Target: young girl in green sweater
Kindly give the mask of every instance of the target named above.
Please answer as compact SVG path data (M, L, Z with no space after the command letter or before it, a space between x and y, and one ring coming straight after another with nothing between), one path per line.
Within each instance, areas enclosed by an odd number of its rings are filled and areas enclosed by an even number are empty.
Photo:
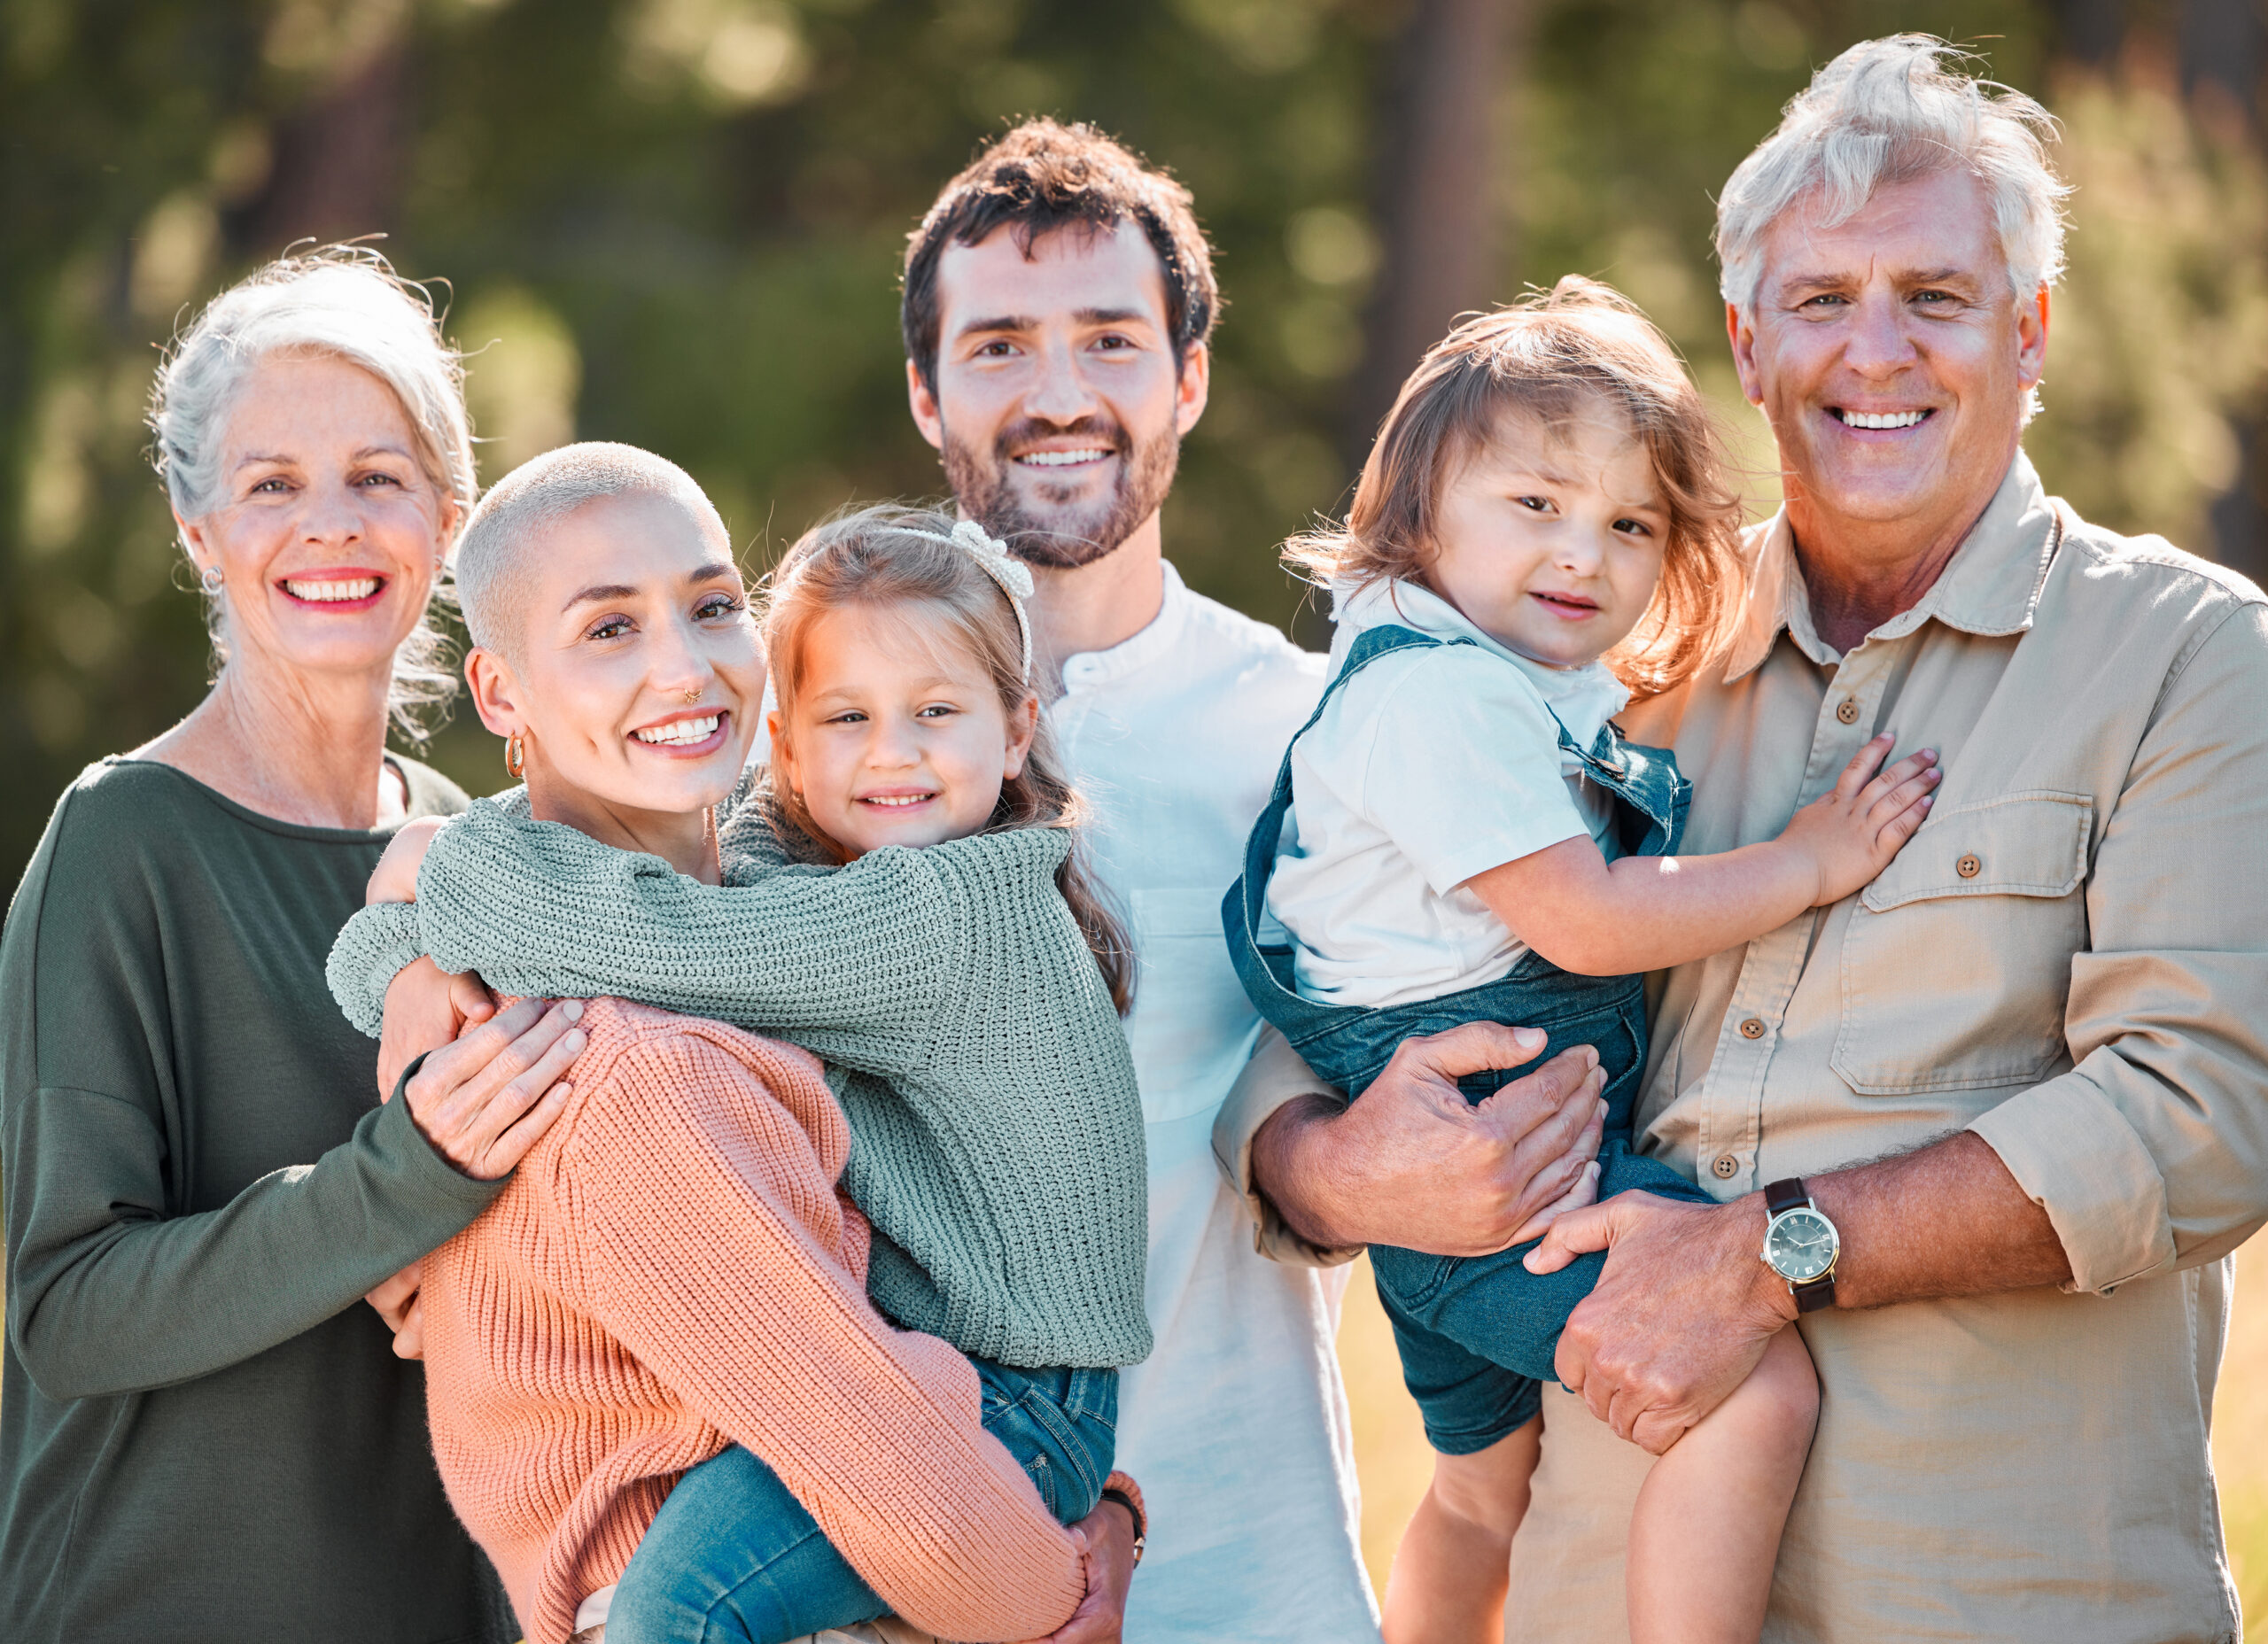
M507 745L516 774L564 758L643 771L635 784L547 809L571 826L530 819L524 798L478 803L455 825L405 841L374 881L377 901L342 935L331 968L340 1003L369 1030L394 975L420 952L509 994L622 997L723 1020L802 1045L824 1059L855 1138L843 1183L874 1226L869 1296L893 1323L940 1337L972 1357L983 1381L983 1423L1022 1461L1045 1505L1068 1524L1097 1509L1111 1470L1116 1369L1147 1355L1144 1156L1139 1103L1115 1012L1129 1004L1132 954L1079 860L1077 798L1053 762L1029 679L1029 574L977 528L928 511L873 508L808 532L776 575L764 624L774 691L772 781L742 798L713 836L718 886L645 853L638 801L681 809L680 775L747 741L752 701L735 711L689 689L687 707L594 733L588 704L569 736L530 727ZM605 1609L613 1644L693 1637L765 1643L879 1617L888 1607L761 1459L735 1446L687 1473L660 1509ZM482 632L527 590L526 567L484 561L477 516L458 575L478 649L469 668L485 720L501 729L528 697ZM625 673L652 667L636 616L604 585L576 595L562 616L567 645L620 650Z

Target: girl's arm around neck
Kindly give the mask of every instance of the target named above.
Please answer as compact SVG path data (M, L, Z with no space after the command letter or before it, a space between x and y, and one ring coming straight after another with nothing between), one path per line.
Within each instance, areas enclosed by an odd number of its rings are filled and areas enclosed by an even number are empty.
M1584 975L1622 975L1655 970L1709 956L1774 930L1810 908L1837 902L1874 880L1925 820L1938 778L1934 750L1918 752L1876 775L1892 744L1888 735L1874 739L1845 768L1833 789L1798 812L1778 839L1716 855L1677 857L1624 857L1609 864L1589 837L1571 839L1475 875L1464 883L1517 937L1559 968Z

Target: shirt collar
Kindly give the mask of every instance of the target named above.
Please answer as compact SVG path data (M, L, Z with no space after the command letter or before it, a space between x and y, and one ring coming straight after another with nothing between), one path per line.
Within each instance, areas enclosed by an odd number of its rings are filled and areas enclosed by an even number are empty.
M1978 636L2002 636L2029 630L2060 535L2054 508L2027 455L2019 449L1992 500L1922 601L1873 631L1868 639L1901 639L1930 619ZM1762 664L1783 631L1812 661L1827 667L1838 657L1815 633L1808 596L1784 508L1756 530L1760 544L1746 599L1747 609L1728 657L1725 680L1729 685Z
M1334 584L1332 619L1337 628L1330 662L1335 671L1358 633L1374 626L1400 625L1443 639L1465 638L1523 671L1547 700L1557 702L1595 690L1606 701L1605 716L1611 716L1627 702L1627 692L1602 662L1571 669L1554 668L1536 662L1508 648L1473 624L1452 604L1422 585L1394 578L1356 587L1348 584Z
M1171 561L1161 560L1161 599L1159 612L1148 624L1118 645L1101 650L1075 654L1063 659L1062 679L1066 695L1114 682L1173 652L1180 643L1189 622L1192 598Z

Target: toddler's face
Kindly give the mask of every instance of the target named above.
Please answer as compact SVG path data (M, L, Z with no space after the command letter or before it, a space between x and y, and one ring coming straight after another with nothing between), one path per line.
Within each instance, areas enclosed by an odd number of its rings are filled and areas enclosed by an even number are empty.
M1037 699L1029 696L1014 715L1005 710L990 671L935 616L853 606L819 616L805 633L792 713L772 715L775 771L823 831L853 857L885 845L920 847L974 834L987 826L1006 782L1020 773L1037 727Z
M1671 523L1648 454L1622 421L1604 408L1555 429L1525 416L1507 416L1487 447L1474 454L1445 484L1437 513L1436 554L1423 573L1424 580L1485 632L1521 655L1550 667L1575 667L1593 662L1627 635L1647 610L1658 579Z

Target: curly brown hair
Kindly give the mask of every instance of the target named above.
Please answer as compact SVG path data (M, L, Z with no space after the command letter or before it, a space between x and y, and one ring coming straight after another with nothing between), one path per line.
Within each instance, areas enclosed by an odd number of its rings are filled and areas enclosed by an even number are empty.
M1434 534L1441 489L1455 466L1498 437L1508 415L1557 428L1603 404L1645 446L1671 520L1655 599L1633 631L1604 659L1638 698L1660 694L1691 677L1726 645L1742 607L1747 576L1739 548L1740 503L1716 421L1666 337L1634 304L1604 283L1568 275L1549 292L1465 319L1425 355L1388 411L1364 466L1345 523L1297 536L1284 549L1285 562L1317 583L1363 585L1390 578L1420 577L1437 554Z
M850 510L810 529L795 543L770 578L761 618L768 665L783 725L790 719L799 689L809 632L820 616L853 606L925 616L984 664L1012 719L1034 694L1025 674L1023 633L1006 593L967 552L949 541L956 516L936 509L886 504ZM1136 966L1131 938L1089 863L1080 831L1089 817L1085 802L1069 779L1043 716L1019 774L1005 782L985 832L1037 826L1071 830L1075 844L1057 872L1057 884L1103 975L1121 1015L1131 1009ZM838 861L848 855L815 821L799 796L774 784L774 804L786 821Z
M1012 227L1019 247L1028 258L1036 240L1068 226L1105 233L1130 220L1140 227L1159 257L1164 283L1169 331L1177 368L1191 348L1208 341L1223 305L1212 268L1212 253L1186 187L1094 127L1040 119L1026 121L989 145L944 188L909 237L902 280L901 322L905 350L925 384L934 392L942 321L937 289L937 266L948 244L975 246L1005 224Z

